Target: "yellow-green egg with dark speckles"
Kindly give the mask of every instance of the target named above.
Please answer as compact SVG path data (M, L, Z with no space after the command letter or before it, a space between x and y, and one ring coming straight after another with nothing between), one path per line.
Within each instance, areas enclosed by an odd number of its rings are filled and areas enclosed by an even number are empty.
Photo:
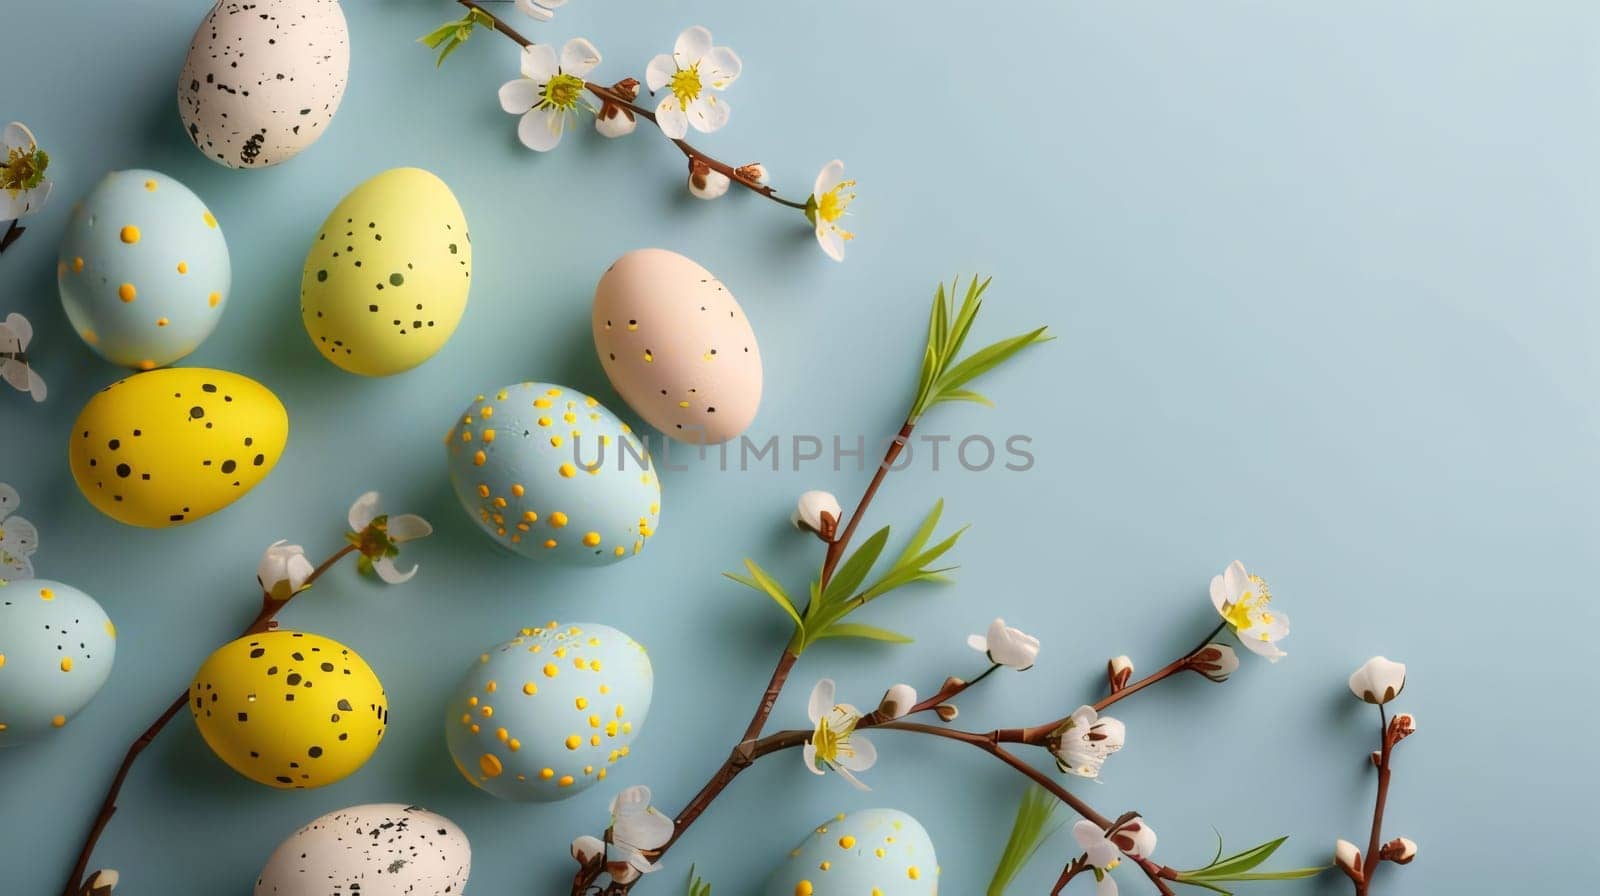
M388 170L359 185L334 208L313 240L302 276L301 305L303 323L318 352L341 368L364 376L386 376L409 370L435 355L454 332L466 308L472 268L471 244L463 211L447 185L434 174L415 167Z

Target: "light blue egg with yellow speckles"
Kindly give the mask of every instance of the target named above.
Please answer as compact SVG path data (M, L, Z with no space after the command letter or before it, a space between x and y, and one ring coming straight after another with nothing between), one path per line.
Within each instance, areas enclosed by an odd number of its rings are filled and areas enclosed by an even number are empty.
M595 399L568 387L527 381L480 395L464 410L446 435L449 473L454 490L466 511L497 543L521 555L578 565L605 565L638 554L656 530L660 512L660 485L650 454L628 426Z
M146 169L109 172L73 212L58 260L58 287L66 315L85 342L112 363L142 371L165 366L190 354L213 332L221 317L232 281L228 247L216 219L198 196L172 177Z
M109 678L115 654L115 628L100 605L83 591L53 580L33 579L0 583L0 747L10 746L65 727L93 698Z
M924 827L907 813L890 809L870 809L837 816L817 826L809 836L793 850L771 878L762 896L935 896L938 892L939 867L932 842Z
M588 623L562 624L553 621L541 626L521 629L514 638L479 655L449 702L446 721L448 746L459 772L481 790L500 798L517 801L555 801L574 796L608 777L613 766L628 756L632 742L647 718L653 690L653 671L645 649L626 634L608 626Z

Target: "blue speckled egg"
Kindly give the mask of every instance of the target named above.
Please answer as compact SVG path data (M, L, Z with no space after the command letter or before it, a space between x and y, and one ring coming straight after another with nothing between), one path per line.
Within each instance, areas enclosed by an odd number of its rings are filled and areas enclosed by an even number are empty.
M605 565L639 553L658 525L661 487L648 451L625 423L591 397L567 387L525 381L476 398L446 435L450 480L464 508L497 543L521 555L580 565Z
M165 366L191 353L212 333L221 317L232 280L227 244L214 216L194 193L172 177L149 170L127 170L108 173L74 211L58 258L58 287L67 316L83 340L112 363L142 371Z
M479 655L447 706L447 743L458 770L477 787L499 798L517 801L555 801L570 797L607 778L610 768L629 755L630 744L647 718L653 690L653 671L645 649L626 634L608 626L588 623L562 624L553 621L543 626L521 629L515 638Z
M763 892L764 896L923 896L936 896L940 871L931 839L921 824L905 812L889 809L870 809L836 816L815 828L776 871Z
M61 728L92 700L110 676L115 652L115 628L96 600L69 585L44 578L0 583L0 747L12 745Z

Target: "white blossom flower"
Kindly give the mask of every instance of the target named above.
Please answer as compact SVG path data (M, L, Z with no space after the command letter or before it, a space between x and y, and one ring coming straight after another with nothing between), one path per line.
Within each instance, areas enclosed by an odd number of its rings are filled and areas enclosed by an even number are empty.
M676 40L673 53L657 55L649 62L646 72L646 82L652 94L669 87L669 94L663 97L656 110L658 128L669 138L682 139L690 125L702 133L715 132L727 123L730 111L728 104L711 91L723 91L737 79L742 69L741 59L729 47L713 47L711 31L699 25L684 30Z
M791 522L797 528L819 533L823 530L822 514L826 513L830 515L836 524L842 519L842 509L836 497L829 492L817 490L805 491L799 498L796 509L791 516Z
M809 699L808 716L815 727L812 737L804 747L803 756L806 766L814 774L823 776L830 767L859 790L869 789L852 773L868 770L876 763L877 755L874 746L862 736L855 734L855 727L863 715L853 705L835 703L836 684L830 679L822 679L816 685Z
M857 181L845 179L843 175L844 166L841 160L833 160L822 169L815 181L813 191L806 204L805 214L814 227L816 237L824 252L835 261L844 261L844 243L854 239L854 234L840 226L839 221L847 212L849 205L857 197L853 189Z
M1234 561L1225 571L1211 579L1210 596L1216 610L1234 631L1241 643L1253 652L1275 662L1286 654L1275 643L1290 634L1288 615L1270 610L1271 594L1262 577L1249 575L1240 561Z
M1056 758L1058 767L1063 772L1086 778L1097 778L1103 764L1110 755L1124 747L1126 727L1121 721L1111 717L1103 717L1091 706L1085 705L1076 710L1047 738L1047 745Z
M606 849L604 841L591 835L582 835L573 840L570 849L572 857L581 865L586 866L605 855Z
M32 367L27 351L33 332L30 322L20 314L10 313L0 325L0 378L18 390L29 393L36 402L43 402L47 396L46 383Z
M602 60L599 51L587 39L575 38L565 44L558 59L554 48L549 45L533 45L523 49L521 57L521 77L505 83L499 90L499 100L504 111L521 116L517 135L523 144L536 151L549 151L559 144L569 116L581 110L596 111L587 99L585 76Z
M642 874L654 872L662 867L652 859L669 842L675 831L675 822L650 804L652 795L649 787L638 785L623 790L611 802L611 842L621 858L608 862L608 871L618 883L628 883Z
M36 213L44 207L53 187L51 180L44 176L49 163L49 155L40 150L32 132L22 122L11 122L0 133L0 186L0 223L14 220Z
M526 15L540 22L548 22L553 18L555 9L564 5L568 0L516 0L517 8Z
M967 644L978 651L986 654L992 663L1021 671L1033 667L1040 649L1040 643L1038 639L1017 629L1006 626L1003 618L996 618L991 624L986 635L968 635Z
M12 486L0 482L0 583L34 578L31 556L37 551L38 535L35 526L25 518L14 515L20 504L20 496Z
M1382 656L1377 656L1370 659L1353 673L1348 682L1350 690L1357 698L1369 703L1381 705L1392 701L1403 690L1406 679L1406 667L1403 663L1393 662Z
M351 531L347 533L347 540L361 552L359 565L363 571L374 571L388 584L400 584L410 580L417 572L417 565L402 573L392 561L399 553L398 545L431 535L433 530L426 520L414 514L405 514L391 517L381 512L381 495L372 490L360 496L352 505L347 516Z
M307 581L314 572L314 567L306 557L302 546L289 544L283 539L272 544L264 553L258 565L257 579L263 591L275 600L283 602L305 588Z
M1097 824L1087 820L1075 822L1072 832L1074 839L1084 851L1086 860L1093 867L1097 881L1097 896L1116 896L1118 889L1108 872L1120 865L1124 854L1138 858L1147 857L1153 853L1157 839L1155 833L1142 818L1137 816L1108 836Z
M1230 646L1211 642L1190 656L1189 667L1214 682L1224 682L1239 668L1240 662L1236 653Z
M900 683L891 687L885 694L878 708L878 715L887 720L894 720L904 717L918 701L917 691L908 684Z
M688 179L688 188L691 195L703 200L712 200L725 195L731 185L731 179L703 162L696 160L690 163L690 171Z

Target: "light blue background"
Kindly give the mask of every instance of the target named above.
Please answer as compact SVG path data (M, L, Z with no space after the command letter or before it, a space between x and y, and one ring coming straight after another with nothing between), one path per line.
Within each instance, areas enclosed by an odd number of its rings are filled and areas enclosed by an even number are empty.
M861 184L849 261L827 262L796 215L744 194L705 205L683 194L681 159L652 132L606 142L585 131L545 157L521 149L494 93L517 69L511 43L482 33L439 71L414 38L460 11L448 2L350 2L351 86L326 137L287 166L249 173L215 167L186 143L173 86L203 2L39 3L11 14L0 112L29 122L54 158L55 200L0 262L0 310L30 315L50 402L0 395L0 478L16 485L43 538L37 568L97 595L122 632L114 680L62 736L0 754L0 891L54 894L123 748L255 610L254 565L267 542L290 537L319 554L339 544L347 502L369 487L438 524L414 584L382 589L341 568L283 619L350 644L373 662L393 698L389 737L361 774L321 791L274 793L232 774L181 717L136 769L95 863L122 869L128 894L244 894L279 839L322 812L366 801L420 802L460 822L475 847L472 893L565 893L570 837L602 829L610 785L543 808L498 803L465 785L447 760L440 714L461 667L516 627L552 619L614 623L649 644L659 677L650 723L609 784L650 783L666 807L680 806L724 755L742 726L784 637L777 613L717 574L754 555L799 588L815 554L785 528L793 496L808 487L858 494L856 471L719 472L708 462L666 476L661 532L640 557L604 571L555 571L495 553L450 496L438 437L475 393L530 377L572 384L622 410L594 357L587 320L593 282L621 251L656 244L695 256L731 286L761 337L768 391L752 435L892 433L912 386L931 286L961 271L996 275L976 340L1048 323L1060 338L983 384L998 408L941 407L928 432L1031 435L1038 465L1026 473L914 469L890 479L872 521L911 524L941 494L951 523L971 521L956 587L901 594L863 615L917 636L911 648L825 646L807 655L774 720L802 724L809 683L826 673L864 705L897 679L923 687L978 667L961 639L999 613L1046 642L1036 671L999 677L961 704L966 727L1042 722L1096 696L1104 658L1124 651L1154 670L1212 625L1205 582L1235 556L1268 577L1295 626L1283 663L1246 662L1225 687L1191 677L1128 701L1129 741L1101 784L1072 786L1108 814L1139 808L1161 834L1160 860L1185 868L1209 859L1213 824L1237 847L1289 832L1283 863L1320 863L1339 835L1366 842L1376 720L1345 693L1345 676L1372 653L1407 661L1420 732L1399 754L1388 832L1418 840L1422 857L1380 893L1574 892L1569 859L1591 847L1596 539L1598 11L1582 2L799 3L573 1L537 38L591 37L605 55L602 78L634 76L688 24L704 23L745 58L728 129L697 141L731 161L760 158L784 190L803 197L820 165L838 155ZM76 493L61 448L86 396L121 375L77 341L54 298L53 261L70 205L108 168L159 168L195 188L220 218L232 249L236 285L220 330L186 363L235 369L271 386L289 406L294 432L278 470L235 508L183 529L139 532L102 518ZM300 325L295 292L307 243L331 205L363 178L399 164L429 167L452 185L472 225L476 253L471 306L455 338L427 367L386 381L352 378L317 358ZM936 838L948 894L980 893L1004 838L1021 778L958 744L883 734L869 796L805 773L795 753L765 761L734 784L641 893L675 893L691 860L726 894L746 894L813 824L834 812L884 804L913 812ZM1331 876L1250 892L1340 894L1349 886ZM1041 893L1065 849L1054 849L1015 889Z

